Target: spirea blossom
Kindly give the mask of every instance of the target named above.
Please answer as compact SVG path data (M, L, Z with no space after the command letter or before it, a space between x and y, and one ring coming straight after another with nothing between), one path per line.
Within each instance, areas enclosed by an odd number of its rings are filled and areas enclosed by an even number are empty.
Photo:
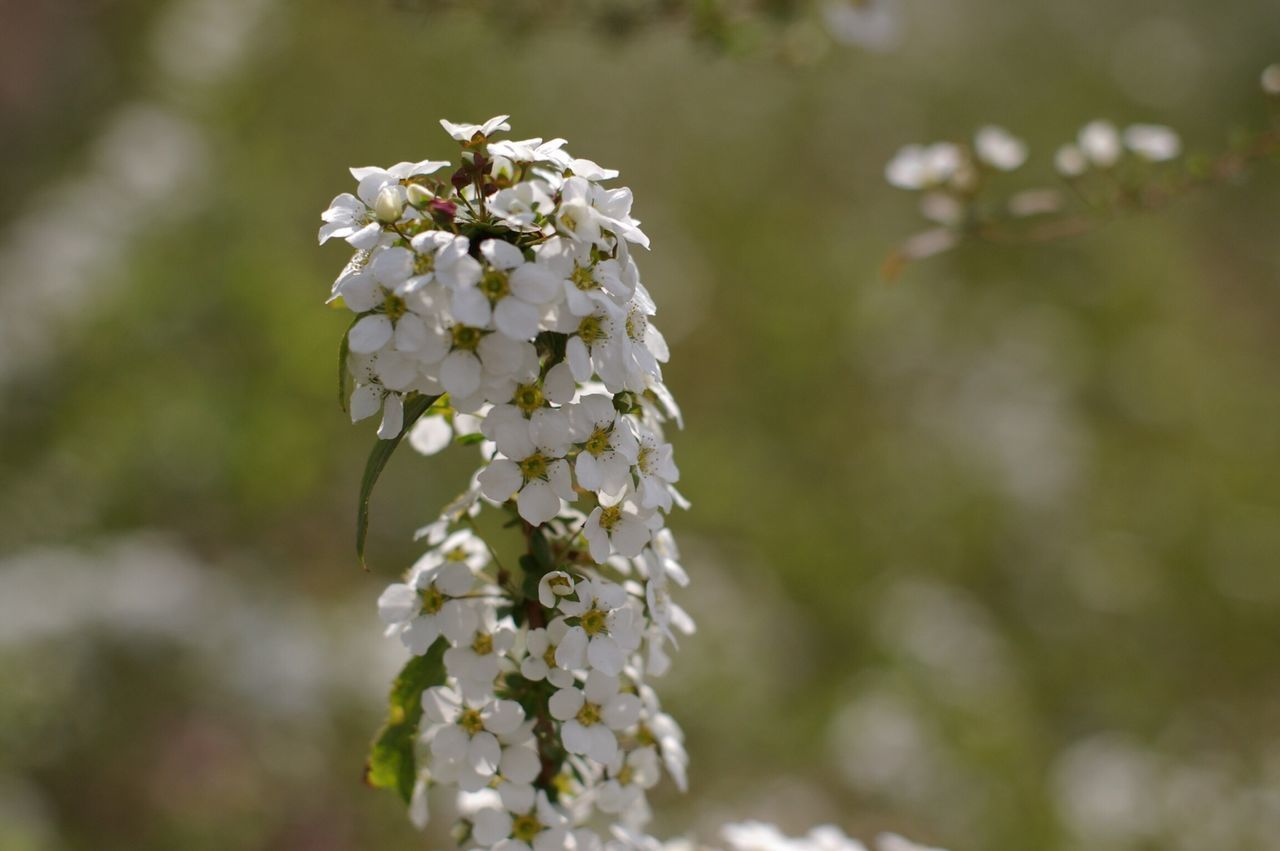
M646 681L667 668L675 630L689 634L694 625L670 594L687 581L665 518L686 501L674 488L680 476L663 427L679 413L661 375L669 351L655 323L658 307L642 282L635 251L649 247L628 189L610 184L618 172L569 154L562 139L496 139L510 124L501 116L479 124L440 122L458 146L456 164L433 160L352 169L355 189L337 196L322 215L321 242L343 239L354 252L334 283L330 301L352 313L342 354L353 421L381 413L379 439L394 440L406 433L413 448L432 455L454 444L477 444L479 465L471 488L419 533L429 547L405 577L384 590L377 607L386 629L418 661L420 720L400 758L413 760L412 818L420 825L429 819L427 790L436 785L456 791L465 846L501 849L595 849L637 847L612 834L596 835L586 824L617 823L638 831L649 814L645 796L667 774L683 789L687 759L681 731ZM515 526L525 552L503 557L486 531Z

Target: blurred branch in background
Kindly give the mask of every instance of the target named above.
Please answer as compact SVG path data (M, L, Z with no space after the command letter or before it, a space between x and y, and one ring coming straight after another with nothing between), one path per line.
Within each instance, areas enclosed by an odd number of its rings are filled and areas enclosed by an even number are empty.
M853 47L876 51L893 50L902 39L902 13L900 0L556 0L548 3L535 0L482 0L473 3L456 0L392 0L397 7L426 16L459 13L472 15L515 34L526 34L563 20L583 24L612 39L628 38L648 29L674 30L719 53L737 56L769 56L787 63L807 64L821 60L832 47Z
M1001 128L988 126L977 132L973 144L944 142L907 146L885 167L888 181L899 188L922 192L920 212L941 226L912 236L891 253L882 264L882 277L896 280L908 263L940 254L968 241L1010 245L1050 242L1086 234L1122 216L1160 211L1194 191L1240 181L1254 165L1276 160L1280 150L1280 63L1264 69L1260 84L1270 103L1270 127L1233 132L1229 149L1222 154L1182 156L1182 140L1174 130L1158 125L1134 124L1121 132L1104 119L1091 122L1081 130L1077 141L1060 146L1053 161L1057 172L1067 185L1063 188L1026 188L1000 196L988 188L993 176L1019 169L1027 158L1026 145Z

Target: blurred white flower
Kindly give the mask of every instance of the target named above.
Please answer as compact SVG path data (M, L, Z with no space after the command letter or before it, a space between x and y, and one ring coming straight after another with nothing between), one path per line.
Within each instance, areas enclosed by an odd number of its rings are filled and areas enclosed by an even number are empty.
M1026 144L1003 128L993 125L988 125L979 129L975 135L975 151L979 160L994 168L1003 171L1011 171L1017 169L1026 161L1028 153Z
M1262 73L1260 79L1262 89L1267 95L1280 96L1280 63L1276 63L1268 66Z
M900 43L901 15L897 0L826 0L821 9L823 20L833 39L839 43L873 50L886 51L895 48Z
M901 189L916 190L939 186L955 177L964 163L964 153L959 146L945 141L928 145L911 144L900 149L885 168L885 177L890 184Z
M1165 126L1148 124L1133 124L1124 130L1124 144L1128 149L1142 158L1154 162L1166 161L1177 157L1181 152L1181 139L1175 131Z

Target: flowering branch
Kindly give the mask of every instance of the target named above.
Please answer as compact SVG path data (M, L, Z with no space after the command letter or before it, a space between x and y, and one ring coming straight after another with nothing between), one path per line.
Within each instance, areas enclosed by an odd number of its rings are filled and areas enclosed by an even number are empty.
M998 173L1018 170L1028 158L1025 144L1001 128L989 126L978 131L972 145L946 142L903 147L886 167L886 177L893 186L921 193L921 213L938 226L909 237L883 261L882 276L894 280L909 262L948 251L967 240L1006 245L1049 242L1086 234L1124 215L1159 211L1192 192L1237 179L1255 163L1280 155L1280 64L1265 70L1261 84L1275 107L1270 126L1251 133L1219 156L1182 158L1181 140L1173 130L1159 125L1132 125L1121 131L1107 121L1092 121L1081 130L1076 141L1059 147L1055 155L1055 169L1066 185L1060 188L1031 188L993 199L987 186Z

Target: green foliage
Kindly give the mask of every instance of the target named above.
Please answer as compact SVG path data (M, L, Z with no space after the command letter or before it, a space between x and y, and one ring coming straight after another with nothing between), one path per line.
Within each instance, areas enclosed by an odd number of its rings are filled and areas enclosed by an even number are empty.
M417 774L414 748L423 711L421 700L423 692L430 687L442 684L445 678L443 655L448 643L439 637L424 655L411 658L394 681L389 697L387 719L374 741L365 767L365 782L374 788L395 790L406 803L410 801Z

